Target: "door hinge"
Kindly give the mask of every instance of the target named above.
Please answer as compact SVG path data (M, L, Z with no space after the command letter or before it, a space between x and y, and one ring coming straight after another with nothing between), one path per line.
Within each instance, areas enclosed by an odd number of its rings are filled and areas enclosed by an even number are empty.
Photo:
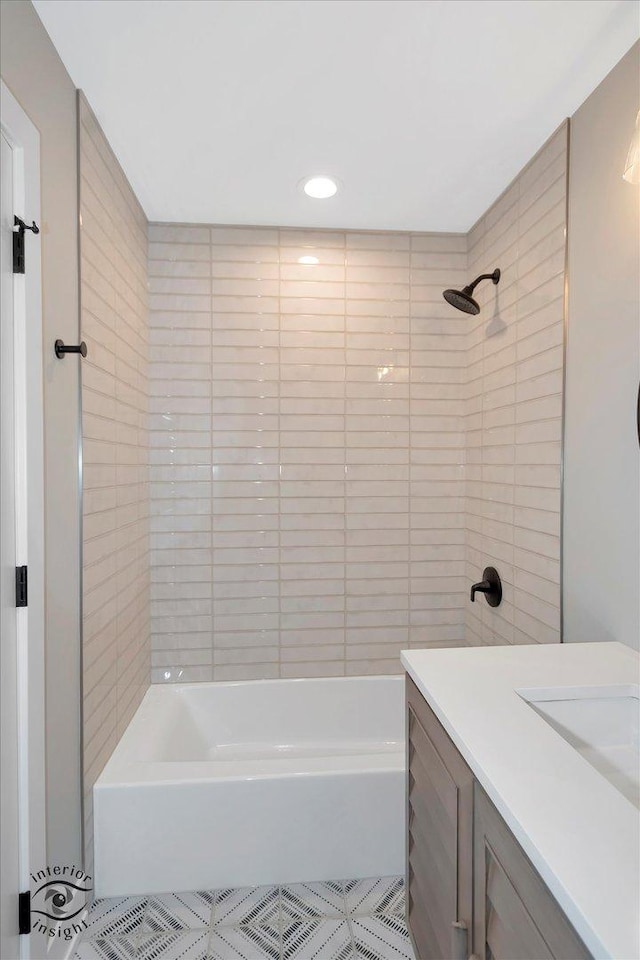
M18 902L18 912L19 934L24 935L31 933L31 893L28 891L19 893Z
M30 230L37 235L40 231L34 220L31 226L25 223L21 218L14 216L14 227L18 227L13 232L13 274L25 274L25 242L24 235L26 230Z
M27 607L28 603L28 569L26 565L16 567L16 607Z

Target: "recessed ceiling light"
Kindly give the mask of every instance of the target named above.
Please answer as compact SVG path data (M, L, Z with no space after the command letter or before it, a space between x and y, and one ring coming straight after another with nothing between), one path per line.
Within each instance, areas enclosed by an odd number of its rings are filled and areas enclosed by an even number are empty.
M298 258L298 263L306 265L315 265L319 264L319 258L310 255L306 255Z
M332 197L337 193L338 185L334 179L326 176L316 176L306 180L303 185L303 189L306 195L314 199L327 199Z

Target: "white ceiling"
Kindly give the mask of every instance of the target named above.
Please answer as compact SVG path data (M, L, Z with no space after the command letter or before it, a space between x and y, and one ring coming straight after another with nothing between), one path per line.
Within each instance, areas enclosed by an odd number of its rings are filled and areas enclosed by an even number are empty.
M35 6L76 85L84 90L150 220L466 232L560 123L577 108L638 37L640 21L638 0L34 0ZM330 173L343 184L338 196L328 201L312 201L299 190L300 179L316 173Z

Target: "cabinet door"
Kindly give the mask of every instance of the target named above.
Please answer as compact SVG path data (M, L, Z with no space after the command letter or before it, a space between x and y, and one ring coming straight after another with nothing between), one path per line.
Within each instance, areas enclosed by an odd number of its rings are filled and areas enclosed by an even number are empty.
M474 802L474 922L473 942L474 956L486 960L587 960L591 955L570 925L543 881L482 789L476 783Z
M472 875L473 775L413 682L407 677L408 742L407 891L407 920L417 958L423 960L465 960L469 953L466 931L471 931L472 909Z

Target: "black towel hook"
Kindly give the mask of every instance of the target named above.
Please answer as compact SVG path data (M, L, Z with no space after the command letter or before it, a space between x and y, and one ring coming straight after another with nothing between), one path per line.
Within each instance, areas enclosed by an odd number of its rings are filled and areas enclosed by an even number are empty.
M58 359L63 359L67 353L80 354L84 359L87 355L87 347L85 342L83 341L78 345L73 345L69 346L65 345L63 340L57 339L54 345L55 354Z

